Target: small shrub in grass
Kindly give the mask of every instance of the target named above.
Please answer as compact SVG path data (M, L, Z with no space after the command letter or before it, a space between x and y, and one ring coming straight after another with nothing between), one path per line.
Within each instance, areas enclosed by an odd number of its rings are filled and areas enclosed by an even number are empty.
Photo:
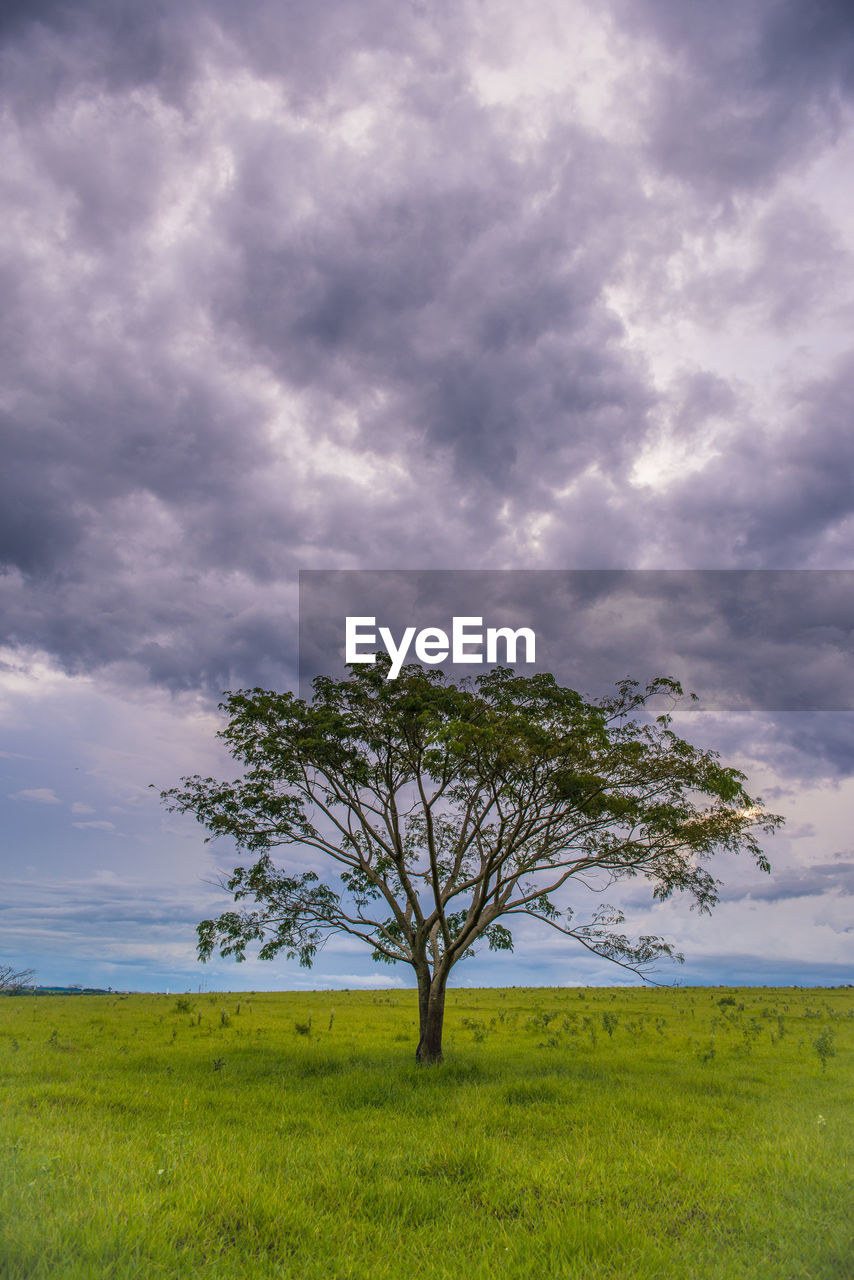
M537 1009L526 1021L525 1026L526 1030L543 1030L547 1029L551 1021L557 1016L557 1012L547 1012L541 1009Z
M831 1028L825 1028L812 1042L813 1047L820 1060L823 1072L827 1067L827 1063L830 1057L834 1056L836 1052L834 1032Z
M712 1038L705 1047L699 1046L695 1048L695 1055L701 1064L707 1065L713 1061L716 1055L716 1050L714 1038Z

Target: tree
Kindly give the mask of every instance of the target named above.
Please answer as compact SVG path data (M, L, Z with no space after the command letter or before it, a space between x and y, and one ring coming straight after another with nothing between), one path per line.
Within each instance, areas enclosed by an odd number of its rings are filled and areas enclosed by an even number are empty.
M9 964L0 964L0 993L7 994L18 994L28 988L34 975L34 969L28 969L17 971Z
M558 891L577 884L602 894L617 881L642 875L658 900L683 891L701 913L712 910L719 886L704 864L717 852L746 850L764 872L770 869L754 830L772 831L783 821L745 793L745 774L722 765L716 752L694 748L671 730L671 710L683 693L677 681L660 677L644 687L624 679L610 698L589 702L545 673L524 678L503 667L455 684L439 671L407 666L396 680L387 679L388 659L379 654L375 665L354 667L348 679L317 678L312 701L258 689L224 695L229 722L220 733L244 771L232 784L194 776L160 795L170 811L192 812L213 836L227 835L256 859L220 882L242 906L198 925L198 954L203 961L217 951L243 961L248 943L259 941L261 959L283 952L308 967L327 936L341 931L367 943L377 961L411 964L417 977L420 1029L416 1058L423 1063L441 1060L445 991L451 969L485 940L492 950L512 950L511 917L539 920L600 956L641 974L664 956L681 960L669 943L654 935L632 940L619 931L623 915L603 902L581 923ZM318 851L337 872L340 887L332 888L312 870L276 866L270 851L281 844ZM664 696L670 710L653 718L646 705Z

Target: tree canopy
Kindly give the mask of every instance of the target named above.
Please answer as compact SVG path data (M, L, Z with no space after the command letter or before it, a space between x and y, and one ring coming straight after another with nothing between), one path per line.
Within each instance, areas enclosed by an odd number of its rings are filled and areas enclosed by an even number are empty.
M327 936L341 931L363 941L378 961L410 964L417 976L420 1020L419 1061L440 1060L446 982L453 966L484 942L493 950L513 949L513 917L536 920L599 956L641 974L664 957L680 958L666 940L652 935L632 939L620 930L624 916L603 900L611 886L630 877L643 877L659 900L681 891L700 912L709 912L718 900L718 883L707 866L722 851L747 852L763 872L770 869L756 831L771 832L784 821L745 792L745 774L721 763L718 753L693 747L671 729L673 707L683 695L679 682L661 676L645 686L623 679L611 697L590 702L546 673L522 677L503 667L455 683L436 670L409 665L391 682L381 655L375 665L354 667L347 679L317 678L312 701L256 688L225 695L228 724L220 733L243 772L230 784L194 775L161 795L168 809L193 813L213 836L229 836L252 857L223 880L237 907L198 925L198 956L231 955L241 961L253 941L265 960L282 953L308 967ZM564 899L575 884L598 898L588 919L579 920ZM271 853L277 846L294 846L285 866L277 865ZM650 714L663 698L666 710Z

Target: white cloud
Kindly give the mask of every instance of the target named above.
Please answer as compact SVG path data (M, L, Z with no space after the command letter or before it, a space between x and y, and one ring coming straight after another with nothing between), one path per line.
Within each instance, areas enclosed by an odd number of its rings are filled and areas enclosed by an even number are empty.
M33 789L25 789L12 794L10 798L23 799L45 804L57 804L61 803L60 799L51 788L37 788Z

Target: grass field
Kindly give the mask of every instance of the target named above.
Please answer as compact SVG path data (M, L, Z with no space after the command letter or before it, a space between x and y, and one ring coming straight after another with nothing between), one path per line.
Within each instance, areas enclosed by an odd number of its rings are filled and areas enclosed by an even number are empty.
M522 1277L733 1280L850 1280L854 1275L852 1176L854 1165L854 989L595 989L456 990L449 993L443 1066L415 1066L415 992L20 997L0 999L1 1111L0 1275L6 1280L304 1277L308 1280Z

